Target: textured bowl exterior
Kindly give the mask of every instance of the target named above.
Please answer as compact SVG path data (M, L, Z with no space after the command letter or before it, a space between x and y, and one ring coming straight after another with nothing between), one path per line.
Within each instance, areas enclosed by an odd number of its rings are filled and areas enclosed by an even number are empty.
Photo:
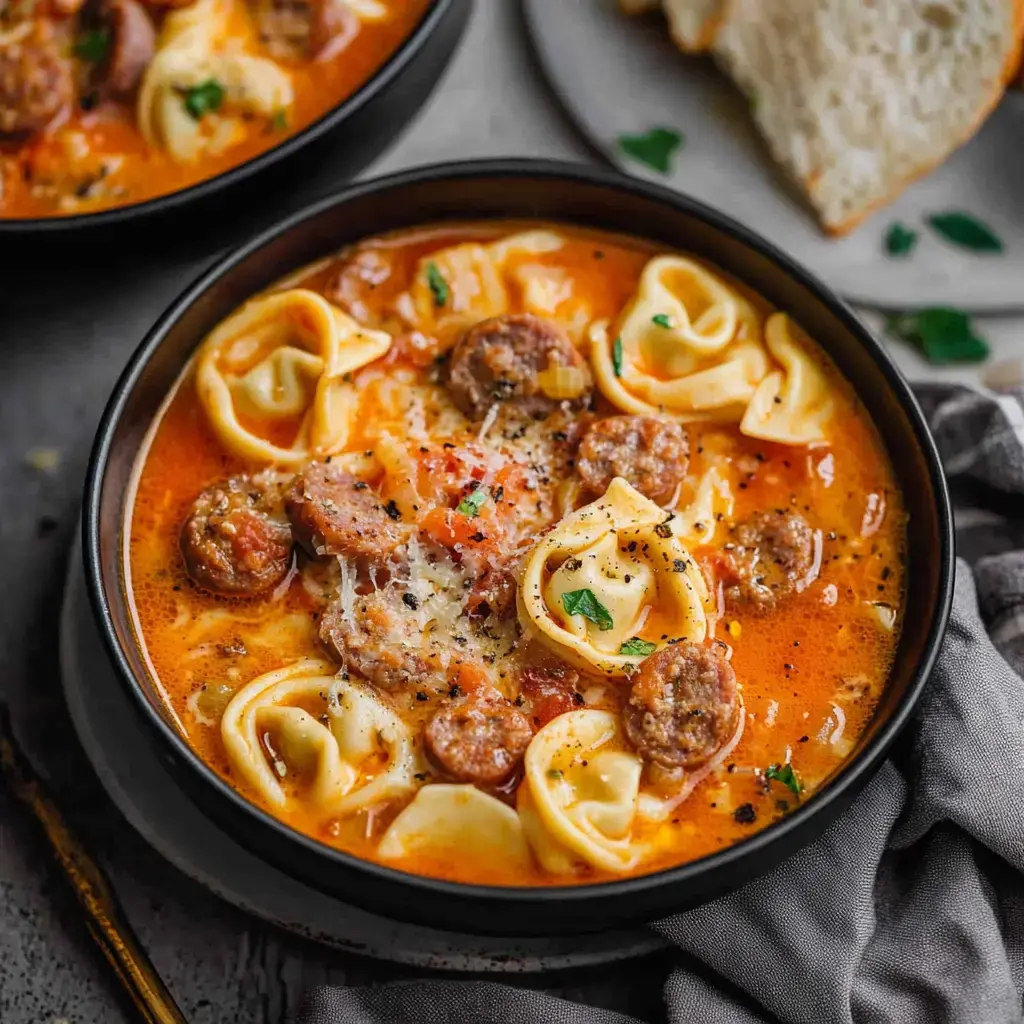
M94 213L54 218L0 218L0 237L13 234L21 238L86 235L90 244L109 235L123 244L126 230L142 226L151 231L151 221L157 217L163 227L175 221L169 215L188 205L190 224L203 224L203 217L223 218L226 203L238 208L255 205L263 196L272 195L271 184L301 173L301 162L295 159L300 150L306 158L315 154L320 143L332 142L332 157L338 177L350 180L387 148L423 105L453 55L469 17L472 0L435 0L419 24L370 79L316 121L278 145L237 166L181 190L138 203Z
M659 918L731 891L799 850L849 806L912 715L938 651L949 613L953 582L952 513L938 455L911 390L883 349L842 301L777 249L730 219L680 195L609 172L543 161L486 161L422 168L347 188L277 225L219 262L175 301L136 351L115 388L99 428L86 483L83 526L85 567L90 600L110 656L148 734L194 802L264 859L310 885L379 914L436 927L501 935L540 935L602 930ZM905 624L886 693L875 716L848 761L794 813L736 845L690 863L637 878L582 886L501 888L429 879L364 861L294 831L239 795L196 756L176 727L148 677L133 631L121 573L123 501L138 449L165 394L203 335L252 293L347 242L380 232L431 221L476 218L542 218L631 233L705 256L791 314L818 340L850 381L875 422L892 459L910 515Z

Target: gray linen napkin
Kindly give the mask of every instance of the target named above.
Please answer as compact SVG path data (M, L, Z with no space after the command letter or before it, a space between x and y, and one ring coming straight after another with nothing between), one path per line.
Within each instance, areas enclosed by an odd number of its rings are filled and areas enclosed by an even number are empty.
M926 386L918 392L941 452L957 506L958 566L951 624L918 714L890 758L844 817L812 844L769 874L726 897L652 925L684 953L665 983L664 998L670 1024L754 1024L758 1022L953 1024L1020 1024L1024 980L1024 549L1024 514L1024 396L996 395L950 386ZM630 1024L630 1017L495 983L422 981L361 989L318 989L309 993L297 1024Z

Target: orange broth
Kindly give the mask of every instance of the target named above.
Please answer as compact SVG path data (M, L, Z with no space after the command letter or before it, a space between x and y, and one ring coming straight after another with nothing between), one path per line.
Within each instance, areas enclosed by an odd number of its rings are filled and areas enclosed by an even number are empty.
M76 109L60 114L48 128L22 139L0 137L0 218L56 217L93 212L139 203L182 190L245 163L305 129L358 90L384 65L427 13L432 0L403 0L386 21L363 23L341 50L303 61L278 61L291 77L294 99L286 123L252 120L244 138L218 154L205 154L194 162L178 163L164 152L149 145L136 125L135 96L120 100L107 98L90 110ZM151 16L159 20L159 8L149 8ZM103 188L90 189L88 183L98 181Z
M744 839L796 808L840 767L870 719L886 681L899 634L905 517L890 463L874 427L850 388L822 353L821 362L838 397L829 446L791 448L742 436L735 426L688 422L692 475L701 473L711 457L728 458L737 520L758 509L794 506L825 531L819 578L766 614L728 613L716 623L716 635L729 644L747 715L742 738L722 769L702 782L661 828L675 830L669 849L626 874L640 874L699 858ZM197 400L192 369L185 372L152 434L129 509L126 584L135 609L139 639L189 743L206 763L258 803L259 799L233 776L216 725L202 725L188 704L202 688L235 687L301 656L323 657L315 637L316 604L294 575L277 599L232 602L212 596L192 585L182 566L177 537L191 501L212 482L247 468L221 449ZM388 254L391 277L376 286L349 282L349 289L374 317L381 317L412 279L417 260L424 254L467 239L494 238L529 225L469 224L404 232L368 242L310 270L304 284L324 294L335 294L339 274L367 249ZM557 226L569 244L541 261L571 270L576 290L590 302L595 316L614 317L628 299L653 248L640 240ZM396 865L413 872L463 881L515 885L582 883L617 877L589 868L568 879L539 869L511 874L492 864L413 856ZM363 858L376 859L375 843L394 811L352 827L292 810L277 815L297 830ZM436 704L431 700L391 699L403 719L418 731ZM762 774L768 765L791 762L804 788L799 795ZM427 376L423 355L398 347L378 362L381 366L410 367ZM232 615L199 635L189 634L199 616L227 610ZM871 603L884 602L897 611L894 628L881 628ZM691 552L710 575L715 571L714 545ZM259 632L291 615L270 646L257 642ZM506 671L536 655L528 644L510 657ZM246 656L229 653L235 640L244 641ZM607 415L615 411L600 397L597 411ZM363 442L357 432L347 447L356 451ZM869 515L883 500L884 516Z

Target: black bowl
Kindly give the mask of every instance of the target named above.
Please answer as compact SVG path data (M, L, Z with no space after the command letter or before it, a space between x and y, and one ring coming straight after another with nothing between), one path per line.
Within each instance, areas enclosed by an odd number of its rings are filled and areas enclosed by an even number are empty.
M224 220L225 215L253 205L260 194L271 194L268 186L301 180L302 161L295 158L301 150L306 158L330 146L332 166L342 180L353 177L386 149L422 106L442 74L459 41L471 10L471 0L434 0L420 22L371 78L320 118L276 146L233 168L180 190L137 203L95 213L51 218L0 218L0 235L32 236L88 232L90 245L95 241L97 229L118 228L159 217L164 227L173 219L166 216L187 204L194 204L189 220L192 225ZM230 189L231 210L224 205Z
M778 250L728 218L680 195L607 172L546 162L498 161L421 168L347 189L290 218L217 264L174 303L135 353L115 389L100 426L85 490L84 552L90 598L111 657L143 723L183 787L204 810L250 848L292 876L350 902L397 919L479 933L536 935L605 929L660 917L732 890L800 849L852 802L912 714L934 660L947 621L952 591L953 555L952 514L938 456L912 393L886 353L839 298ZM640 235L706 257L790 313L821 343L856 389L880 431L901 485L910 516L907 607L890 683L875 716L846 764L794 813L736 845L691 863L642 877L578 887L500 888L432 880L363 861L301 835L248 802L201 762L180 735L150 681L134 637L120 572L124 499L138 450L160 403L203 335L253 293L347 242L395 228L443 219L504 217L560 220Z

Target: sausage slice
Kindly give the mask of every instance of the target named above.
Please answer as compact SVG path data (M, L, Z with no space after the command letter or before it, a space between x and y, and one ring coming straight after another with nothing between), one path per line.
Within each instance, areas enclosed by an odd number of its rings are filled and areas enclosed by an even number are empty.
M455 404L471 419L482 420L494 403L513 403L528 415L546 416L561 406L563 400L544 391L541 373L555 367L572 367L579 371L583 385L581 392L568 400L576 407L583 407L589 399L592 381L584 359L561 328L556 324L533 315L525 314L499 317L481 322L468 330L453 351L448 372L447 383Z
M53 23L49 19L40 18L30 22L24 22L7 31L0 31L0 134L24 134L41 130L63 110L72 104L74 96L74 74L72 61L62 47Z
M626 734L643 758L664 767L694 769L706 763L734 734L738 709L738 696L735 673L717 646L692 643L680 643L663 648L643 661L631 688L630 696L623 713Z
M680 425L674 421L648 416L624 415L603 419L593 424L584 437L577 454L576 467L581 479L591 491L603 495L614 477L623 477L637 490L655 502L662 503L670 500L685 475L689 458L689 442Z
M285 578L291 566L293 541L291 531L283 517L279 489L245 476L238 476L214 485L201 493L192 505L180 535L180 548L187 572L197 584L219 595L240 598L259 596L272 589Z
M336 464L313 462L295 478L285 500L285 508L297 541L311 556L343 555L384 563L404 538L397 507L382 504L370 487Z
M494 691L474 694L440 709L427 724L424 736L428 752L447 774L461 781L486 786L496 786L508 779L518 766L533 735L533 731L526 717Z
M758 511L733 527L721 557L721 568L727 602L743 603L755 610L767 610L774 606L776 602L794 592L808 576L813 565L814 553L813 530L799 513L789 510Z
M114 94L123 95L131 93L136 87L155 53L156 45L156 31L144 7L135 0L105 0L100 12L100 21L110 27L112 39L110 55L102 76L107 86Z
M429 673L429 667L418 652L421 642L421 633L409 619L410 609L401 604L395 592L384 590L357 597L348 615L337 600L321 614L319 634L321 642L333 659L359 676L385 690L395 692L422 681Z

